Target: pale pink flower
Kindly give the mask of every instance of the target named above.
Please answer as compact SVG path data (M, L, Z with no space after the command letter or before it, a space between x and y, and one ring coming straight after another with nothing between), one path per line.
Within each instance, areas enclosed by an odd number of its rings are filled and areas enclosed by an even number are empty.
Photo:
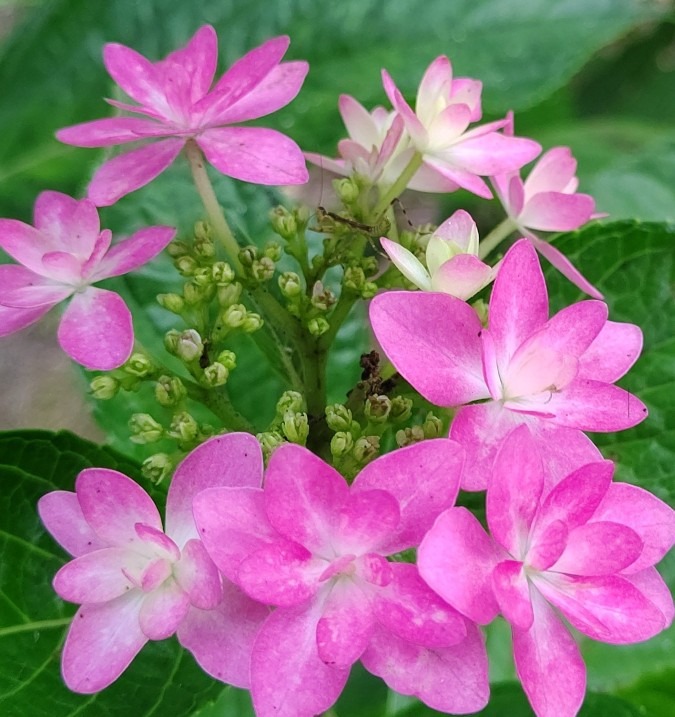
M246 597L236 586L221 577L199 539L192 515L192 499L197 492L215 486L246 486L258 484L263 462L256 439L247 434L231 434L211 439L191 453L178 467L167 496L166 533L153 501L138 484L117 471L98 468L84 469L77 478L75 492L57 491L45 495L38 503L39 514L50 533L75 559L63 566L54 578L54 588L62 599L81 604L72 621L62 654L62 673L67 686L78 693L94 693L108 686L119 677L148 640L162 640L176 633L181 644L192 652L203 669L213 677L240 687L249 687L248 665L254 636L269 610ZM224 460L214 465L209 458L211 450L218 450Z
M633 365L642 348L642 333L636 325L607 321L608 310L605 303L591 300L570 305L549 319L546 287L536 252L525 238L510 248L501 264L490 299L488 328L484 328L475 311L467 303L443 294L420 292L385 292L371 302L370 316L375 335L390 360L407 381L435 406L460 407L451 425L450 437L463 444L468 456L461 486L467 490L483 490L486 486L495 454L504 437L518 424L526 423L540 445L550 475L560 478L580 466L598 459L599 452L581 431L612 432L632 427L646 418L648 412L641 400L613 384Z
M80 147L100 147L149 140L156 140L106 161L96 172L89 187L89 198L99 206L111 205L121 197L149 183L172 163L188 140L194 140L212 165L222 173L244 181L276 185L305 183L308 177L303 156L298 146L287 136L267 128L231 126L267 115L288 104L298 93L308 69L306 61L280 63L289 45L288 36L273 38L241 57L212 87L217 63L217 37L214 28L205 24L186 45L155 64L128 47L112 43L104 46L104 63L110 75L124 92L138 104L128 104L107 100L115 107L145 116L108 118L80 124L60 130L56 135L60 141Z
M165 226L148 227L111 246L112 234L108 229L100 230L98 211L89 199L77 200L57 192L46 191L38 196L34 209L34 227L17 220L0 219L0 247L24 266L6 264L0 266L0 337L15 332L35 322L54 306L72 296L59 325L58 337L61 347L72 359L90 369L110 370L123 364L131 354L134 340L131 314L122 297L111 291L91 287L103 279L128 273L154 258L175 236L175 228Z
M453 215L439 226L429 239L426 251L426 268L415 255L403 246L384 237L380 241L391 260L404 276L423 291L442 292L466 301L492 281L497 271L478 258L479 238L477 227L471 216L463 210L457 210Z
M262 488L222 488L203 491L194 500L194 515L202 540L217 567L251 597L276 608L263 625L255 641L251 662L251 692L257 717L312 717L330 708L344 687L351 665L360 658L366 668L398 692L415 695L434 708L456 713L476 712L487 703L487 664L482 639L475 625L462 618L423 583L413 564L389 562L385 557L417 545L438 514L455 502L464 455L453 441L437 439L389 453L368 465L349 487L343 477L308 450L293 444L282 445L272 454Z
M496 192L508 216L522 235L527 237L541 254L567 278L586 293L598 299L603 299L602 295L557 248L537 236L536 232L564 232L577 229L596 216L594 199L589 195L577 192L578 180L575 175L577 163L568 147L556 147L541 155L524 182L517 171L491 177ZM510 114L504 134L513 135L513 119Z
M540 153L541 146L530 139L508 136L497 131L507 124L508 120L496 121L468 130L469 124L480 120L482 114L480 100L482 86L479 81L466 78L453 78L451 63L446 56L440 56L431 63L424 74L417 93L415 112L411 109L387 72L382 72L384 88L394 108L402 117L412 145L424 158L424 166L431 175L447 180L482 197L491 198L489 187L481 177L517 170Z
M451 508L440 516L417 550L420 575L441 597L473 621L487 625L499 611L512 626L515 667L537 717L574 717L581 706L585 694L586 672L579 648L555 611L582 633L603 643L626 644L647 640L671 625L675 608L668 588L653 566L675 544L675 514L670 507L645 490L629 484L612 482L613 464L608 460L583 466L549 489L537 447L526 426L519 426L505 439L496 459L487 494L486 512L491 538L472 513L463 508Z

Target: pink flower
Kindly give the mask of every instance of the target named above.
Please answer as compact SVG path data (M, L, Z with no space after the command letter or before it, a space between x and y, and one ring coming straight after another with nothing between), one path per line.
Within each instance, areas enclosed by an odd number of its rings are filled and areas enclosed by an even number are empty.
M134 340L131 313L123 300L117 293L91 287L93 283L134 270L154 258L175 236L175 228L163 226L148 227L111 246L112 234L108 229L101 231L97 209L89 199L77 200L61 193L48 191L39 195L34 208L34 227L16 220L0 219L0 247L24 266L0 265L0 337L15 332L35 322L56 305L69 297L73 297L60 322L58 338L62 348L72 359L90 369L110 370L123 364L132 352Z
M578 467L599 459L599 452L581 431L617 431L632 427L646 418L647 409L637 397L613 385L636 361L642 346L642 335L638 326L607 321L607 305L598 301L583 301L566 308L549 319L546 287L537 254L525 238L512 247L503 259L490 299L488 328L484 328L474 310L461 300L442 294L415 292L387 292L376 297L371 303L370 316L375 335L394 366L422 395L437 406L460 407L451 426L450 437L462 444L468 455L461 486L467 490L482 490L486 487L494 458L501 441L516 426L526 422L539 445L550 475L558 480Z
M361 659L366 668L400 693L416 695L436 709L465 713L480 710L488 700L487 666L483 643L477 628L438 598L421 580L414 565L389 562L385 557L417 545L437 515L455 501L463 459L461 448L446 439L437 439L392 452L367 465L350 487L337 472L306 449L287 443L272 453L263 488L219 488L201 492L194 501L194 512L200 536L217 567L254 599L277 607L258 632L251 659L251 691L257 717L311 717L328 709L339 696L353 663ZM218 453L212 451L212 461L219 461Z
M507 119L489 123L467 131L469 124L480 120L482 114L480 100L482 86L480 82L466 78L453 78L451 64L447 57L441 55L429 65L422 79L417 94L415 112L411 109L387 72L382 72L384 88L395 109L402 117L412 145L424 158L424 166L429 174L447 180L482 197L491 198L492 194L487 185L480 177L514 171L536 157L541 150L540 145L529 139L512 137L497 132L508 123Z
M399 244L383 237L380 242L392 261L405 277L423 291L435 291L445 293L466 301L491 282L497 272L478 258L479 237L476 224L468 213L458 209L452 216L440 225L432 235L426 248L426 268L413 253Z
M172 163L188 140L194 140L212 165L221 172L240 180L263 184L298 184L306 182L308 177L302 153L294 142L279 132L265 128L229 126L268 115L286 105L297 95L308 69L306 62L280 62L290 42L287 37L273 38L240 59L212 87L217 61L217 37L214 29L207 25L199 29L185 47L170 54L162 61L153 63L130 48L116 44L107 44L104 49L104 63L110 75L127 95L138 104L126 104L108 100L114 107L145 116L106 118L62 129L56 135L60 141L80 147L97 147L159 139L106 161L97 171L89 187L89 198L99 206L111 205L121 197L149 183Z
M441 597L469 618L483 625L491 621L499 611L511 625L516 669L537 717L574 717L581 706L585 693L586 671L579 649L551 605L576 629L595 640L619 645L647 640L671 625L674 609L671 594L654 566L675 543L675 514L670 507L640 487L622 483L612 483L613 463L604 460L583 466L549 489L536 445L525 426L519 426L505 440L496 460L487 493L487 519L491 538L469 510L454 507L442 513L419 547L418 563L421 576Z
M116 471L97 468L83 470L76 480L76 492L56 491L45 495L38 503L39 514L50 533L75 558L59 570L54 579L54 589L63 599L81 604L70 627L62 655L62 673L67 686L78 693L94 693L108 686L119 677L148 640L162 640L177 632L180 643L191 651L203 669L216 678L240 687L249 687L248 666L253 638L268 609L246 598L236 586L222 579L199 539L192 515L192 499L198 491L215 486L246 486L258 483L263 464L257 441L249 434L232 434L211 439L191 453L178 467L168 492L165 534L155 503L136 482ZM215 465L208 458L213 449L228 459Z
M559 250L536 235L534 231L558 232L571 231L582 226L595 216L595 201L590 195L577 193L578 180L575 175L577 164L568 147L556 147L543 154L530 172L526 180L522 180L518 172L514 172L493 176L492 181L497 194L509 217L520 233L528 238L539 252L544 256L565 276L583 291L597 299L603 299L602 295L572 264ZM509 123L505 129L506 134L513 135L513 118L509 116Z

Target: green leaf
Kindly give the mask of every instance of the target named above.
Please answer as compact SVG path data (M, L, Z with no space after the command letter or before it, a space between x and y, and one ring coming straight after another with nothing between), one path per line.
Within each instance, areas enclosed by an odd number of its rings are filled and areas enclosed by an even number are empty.
M72 490L75 477L81 469L91 466L114 468L137 478L139 469L125 457L65 432L55 434L45 431L13 431L0 434L0 713L5 717L69 717L76 714L90 717L163 716L183 717L216 696L223 688L200 670L190 654L179 646L175 639L150 643L116 683L98 695L84 696L69 692L61 680L59 662L66 628L76 607L60 600L51 588L52 576L67 559L63 551L43 529L36 510L37 500L47 492L58 489ZM161 495L153 495L161 504Z
M673 685L675 678L675 667L658 674L649 674L630 687L620 691L621 696L633 703L639 710L639 714L645 717L660 717L675 714L675 693L673 689Z

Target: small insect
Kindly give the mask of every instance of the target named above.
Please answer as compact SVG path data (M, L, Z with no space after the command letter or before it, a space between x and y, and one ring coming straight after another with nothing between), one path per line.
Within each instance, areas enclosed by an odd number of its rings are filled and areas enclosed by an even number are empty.
M373 225L366 224L358 221L327 210L322 206L317 206L317 218L322 226L327 218L334 222L348 226L365 234L370 237L378 237L384 235L390 227L390 222L385 218L380 219L377 224Z

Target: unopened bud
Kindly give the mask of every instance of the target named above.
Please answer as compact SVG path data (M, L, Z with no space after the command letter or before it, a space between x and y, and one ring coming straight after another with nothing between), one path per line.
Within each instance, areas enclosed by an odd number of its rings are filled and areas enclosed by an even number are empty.
M190 253L190 249L186 243L180 241L174 240L167 247L167 251L170 256L175 259L181 257Z
M142 444L152 443L161 439L164 434L164 428L154 419L148 414L142 413L138 413L132 415L129 421L129 428L132 434L130 440L135 443Z
M195 224L194 235L195 236L194 245L195 252L201 257L208 258L215 256L215 248L211 233L210 226L202 221L200 221Z
M288 298L292 298L302 293L302 285L301 280L298 274L294 272L285 272L279 276L278 282L282 295Z
M326 332L330 327L329 323L325 318L321 317L316 317L309 320L307 324L307 329L311 335L316 337L320 336Z
M265 460L268 460L275 449L280 445L286 442L283 436L278 432L274 431L259 433L256 437L261 446Z
M336 433L331 440L330 446L332 455L336 458L342 457L343 456L350 452L354 445L354 440L351 433L341 431Z
M305 402L302 394L296 391L288 390L283 393L276 404L276 411L278 416L282 417L289 411L294 413L303 412L305 411Z
M373 298L377 294L378 288L377 283L370 281L367 282L366 281L361 289L360 296L365 300Z
M171 312L179 315L183 312L185 305L184 299L180 295L173 293L169 293L165 294L160 294L156 297L158 302L162 307Z
M201 287L205 287L213 283L212 269L203 267L198 269L194 272L192 280L197 286Z
M141 353L133 353L126 363L122 367L123 371L129 375L141 378L148 376L154 370L154 366L148 357Z
M358 198L360 193L360 189L357 183L352 178L341 178L333 180L333 186L336 193L343 203L347 205L354 203Z
M169 428L168 434L177 440L188 443L195 440L199 432L199 427L195 419L185 410L174 415Z
M311 302L313 306L321 311L327 311L335 304L336 298L334 294L319 281L317 281L312 288Z
M251 276L259 282L267 281L273 277L275 269L274 261L268 257L264 256L258 260L254 261L251 267Z
M187 256L181 256L175 260L174 264L181 275L186 276L191 276L198 267L196 260L191 257L186 255Z
M281 426L284 434L289 441L297 444L304 445L307 439L309 432L309 427L308 418L306 413L294 413L288 410L283 417Z
M235 279L235 273L231 266L226 262L219 261L214 263L211 269L213 281L220 285L224 286L230 284Z
M284 239L289 240L296 236L297 230L297 224L294 216L286 209L282 206L277 206L270 213L270 221L274 232Z
M399 447L402 447L416 443L424 440L424 432L421 426L416 426L397 431L395 438Z
M187 395L187 391L181 380L177 377L172 377L164 375L159 377L155 389L155 398L160 405L167 407L174 406L180 403Z
M236 328L242 326L247 316L247 312L246 307L242 304L234 304L225 309L221 315L221 319L224 324L230 328Z
M343 280L343 286L347 289L354 291L360 291L365 282L365 275L363 269L359 267L350 266L345 269Z
M261 316L255 313L249 312L246 317L242 324L242 328L244 332L248 333L252 333L258 330L263 326L264 322Z
M221 306L226 307L235 304L239 301L242 291L242 286L239 282L235 282L228 285L218 287L217 293L218 301Z
M107 400L113 398L117 393L120 387L120 383L115 378L105 375L95 377L91 382L90 387L93 397L100 400Z
M391 401L390 420L394 422L401 423L408 420L412 414L413 403L411 399L401 396L395 396Z
M351 411L342 404L333 404L327 406L325 410L326 420L328 427L333 431L349 431L353 420Z
M359 464L364 465L372 460L378 455L380 447L380 438L377 436L366 436L358 438L354 445L353 453L355 458Z
M391 411L392 403L390 399L385 395L370 395L366 401L364 412L369 421L373 423L385 423L387 420Z
M239 259L242 265L246 267L251 267L256 259L257 261L258 253L257 247L251 245L240 249L239 254Z
M229 370L222 364L218 362L214 362L214 363L206 367L203 375L204 383L211 387L217 387L225 384L229 377Z
M263 252L264 256L271 260L273 262L279 261L282 255L282 246L277 242L271 241L266 243Z
M177 342L175 353L181 360L188 363L198 359L203 353L204 345L198 332L193 329L189 329L180 333Z
M442 437L443 431L443 423L441 419L437 417L431 412L429 412L426 417L422 425L422 428L425 439Z
M158 484L173 473L174 463L170 456L165 453L158 453L144 460L141 470L144 476L152 482Z
M183 295L186 303L193 306L203 301L206 295L205 288L193 282L187 282L183 288Z
M230 350L222 350L219 354L216 361L224 366L230 371L234 370L236 366L236 356L234 352Z
M361 266L366 277L374 276L379 270L379 265L377 259L374 257L364 257L361 261Z

